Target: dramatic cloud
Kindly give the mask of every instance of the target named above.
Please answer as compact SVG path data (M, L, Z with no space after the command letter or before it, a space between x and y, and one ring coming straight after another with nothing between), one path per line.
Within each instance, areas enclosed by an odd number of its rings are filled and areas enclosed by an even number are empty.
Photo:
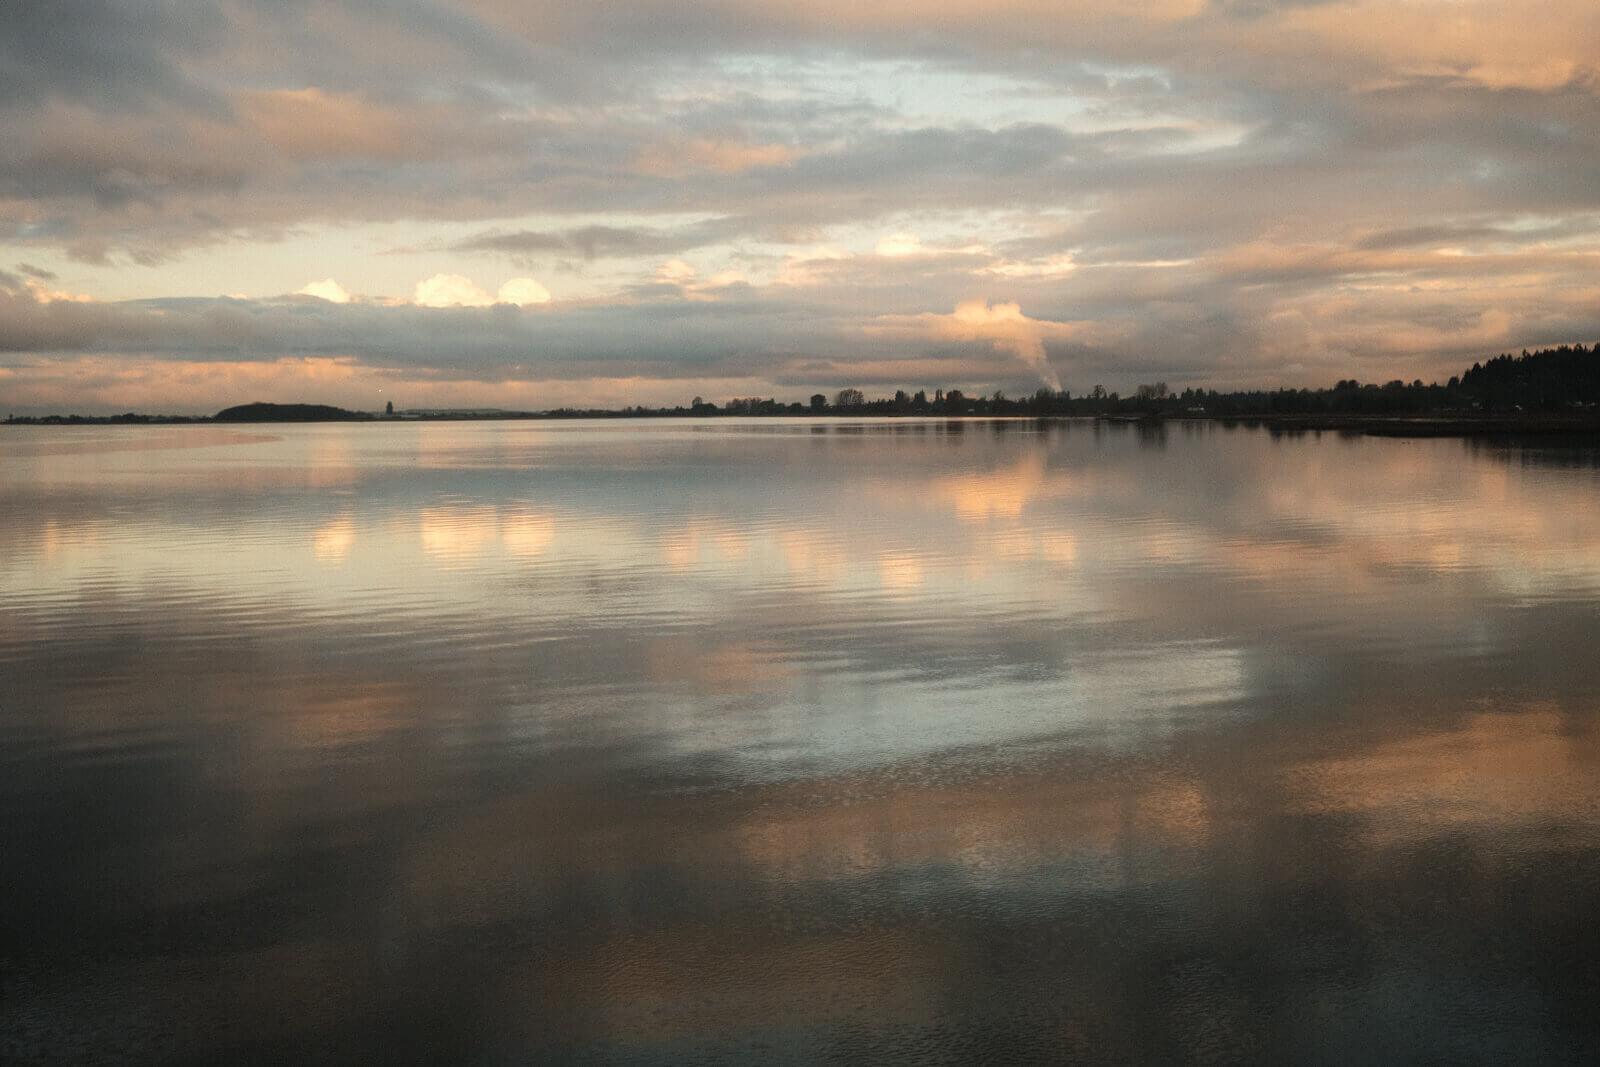
M611 0L587 5L471 0L422 4L73 1L0 6L0 264L0 377L16 410L55 408L74 374L111 408L119 359L132 396L141 374L204 410L238 399L208 366L271 367L286 383L323 358L355 380L398 375L473 403L473 382L539 395L557 380L565 400L676 401L680 386L737 395L857 386L985 390L1154 381L1222 387L1444 376L1499 350L1600 338L1600 9L1589 0L1159 0L1147 4L953 0L878 6L823 0ZM306 400L334 379L305 377Z
M998 350L1011 354L1036 374L1040 382L1055 391L1062 388L1060 378L1046 358L1045 339L1067 340L1080 339L1094 328L1092 324L1043 321L1027 318L1017 303L989 304L982 300L962 302L950 315L927 314L886 318L867 328L875 336L925 336L932 339L963 341L988 341Z

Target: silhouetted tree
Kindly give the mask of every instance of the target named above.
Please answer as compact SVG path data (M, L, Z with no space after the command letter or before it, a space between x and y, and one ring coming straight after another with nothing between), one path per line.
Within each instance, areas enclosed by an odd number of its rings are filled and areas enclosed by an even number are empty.
M1506 353L1482 363L1476 363L1460 377L1461 394L1487 409L1538 408L1549 410L1581 408L1600 403L1600 344L1588 349L1580 343L1530 353L1525 349L1517 358Z

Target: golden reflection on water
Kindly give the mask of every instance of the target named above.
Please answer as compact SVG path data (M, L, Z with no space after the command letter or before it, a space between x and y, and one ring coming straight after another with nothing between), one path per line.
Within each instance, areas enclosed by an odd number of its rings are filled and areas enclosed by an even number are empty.
M500 510L491 506L469 507L452 506L423 509L418 515L419 533L423 550L428 556L451 560L473 559L484 554L490 546L500 547Z
M1381 840L1426 838L1456 829L1501 832L1518 824L1568 829L1594 822L1597 815L1594 773L1600 762L1600 735L1595 728L1592 708L1567 709L1543 700L1509 710L1474 711L1438 731L1387 739L1357 754L1343 754L1286 770L1301 787L1303 811L1379 814L1369 825Z
M356 530L354 522L348 516L323 525L316 530L313 543L313 552L319 560L337 562L346 556L355 540Z
M1021 519L1030 506L1072 495L1071 479L1062 471L1045 472L1043 452L1030 452L1013 464L991 472L930 477L925 486L899 487L903 499L915 502L928 510L947 511L966 521L981 524Z
M306 514L310 555L359 569L378 557L404 566L417 555L461 566L505 556L566 561L626 558L648 543L671 574L829 584L842 592L877 584L899 595L913 589L982 597L985 585L1004 596L1036 580L1039 565L1103 574L1137 568L1186 569L1287 584L1295 579L1356 589L1385 585L1391 568L1484 575L1509 590L1542 580L1600 583L1600 538L1586 509L1569 506L1559 479L1461 455L1447 442L1369 443L1352 464L1349 442L1325 442L1321 457L1290 446L1263 452L1223 451L1216 471L1145 474L1127 454L1078 461L1056 438L1011 437L976 458L984 469L948 471L937 462L944 443L927 439L888 475L872 463L832 470L824 498L764 490L739 501L683 490L687 499L637 506L620 498L506 500L491 471L460 501L422 501L408 545L386 501L321 515L315 495L276 502ZM163 568L189 558L203 571L215 528L186 521L177 500L166 506L117 515L119 529L108 539L103 514L23 514L6 533L14 572L25 559L39 588L98 566L127 572L126 555L158 550ZM241 435L212 467L186 471L185 489L197 494L353 488L362 478L349 434L381 431L345 428L277 442ZM433 431L377 457L382 463L410 463L416 450L470 481L484 430L462 441ZM1187 473L1228 482L1226 496L1207 498L1201 489L1164 502L1159 516L1140 511L1140 478L1151 493L1167 493ZM239 542L254 566L293 572L301 559L291 539L254 537ZM511 450L514 461L547 466L570 460L571 448L547 456L537 435ZM803 440L781 442L785 462L804 462ZM259 448L278 449L275 465L256 463ZM584 532L568 542L557 537L562 524ZM93 480L90 470L67 471L68 480ZM298 593L315 597L319 586L308 582Z

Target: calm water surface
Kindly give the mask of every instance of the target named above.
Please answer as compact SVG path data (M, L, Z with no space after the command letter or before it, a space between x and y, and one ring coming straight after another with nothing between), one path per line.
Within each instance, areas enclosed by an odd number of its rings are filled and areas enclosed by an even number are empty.
M1600 1050L1600 475L1594 452L1172 426L1161 434L1089 423L688 421L0 429L0 1058L9 1062L1173 1062L1583 1062Z

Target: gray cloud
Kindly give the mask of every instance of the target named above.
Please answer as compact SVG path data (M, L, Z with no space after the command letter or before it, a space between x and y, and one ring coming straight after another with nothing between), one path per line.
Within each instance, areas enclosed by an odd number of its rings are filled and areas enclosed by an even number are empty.
M590 261L598 257L676 254L728 239L745 231L748 223L735 219L723 219L676 229L590 225L559 231L486 232L458 242L450 247L455 251L500 253L523 261L537 253L575 253Z
M0 0L0 111L23 111L53 100L63 100L116 114L136 112L157 104L178 103L191 109L224 111L223 97L213 88L183 72L179 57L212 53L225 38L229 23L216 4L198 0L157 0L138 4L121 0L61 0L45 4L21 0Z
M1246 19L1258 19L1296 8L1318 7L1339 4L1347 4L1349 0L1211 0L1212 7L1231 17Z

